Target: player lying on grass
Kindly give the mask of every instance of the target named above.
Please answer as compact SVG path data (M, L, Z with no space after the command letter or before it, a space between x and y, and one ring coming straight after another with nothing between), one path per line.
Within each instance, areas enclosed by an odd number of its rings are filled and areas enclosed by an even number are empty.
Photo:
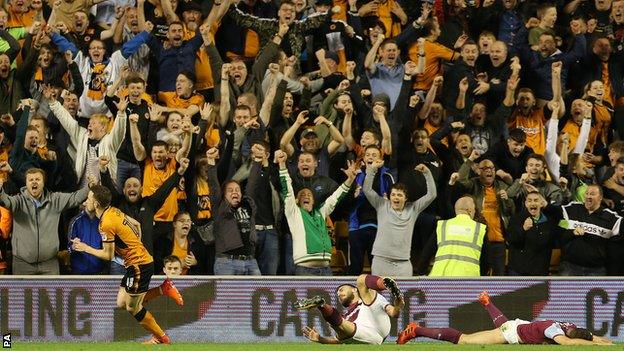
M390 278L383 278L372 275L360 275L357 280L356 286L349 284L340 285L336 290L339 302L346 308L342 316L334 306L326 304L323 298L319 296L297 302L294 307L301 310L317 308L321 311L323 318L329 323L336 333L335 337L327 338L320 335L314 328L304 327L303 333L309 340L324 344L356 343L373 344L381 344L389 334L391 326L390 317L397 318L404 305L403 296L394 280ZM394 300L392 305L378 291L389 290Z
M459 344L549 344L572 345L614 345L611 340L594 335L586 329L580 328L573 324L549 320L530 322L519 319L509 320L490 300L488 293L484 291L479 297L479 301L485 308L491 317L496 329L469 334L465 334L453 328L426 328L412 322L400 333L397 339L397 344L404 344L417 337L427 337Z

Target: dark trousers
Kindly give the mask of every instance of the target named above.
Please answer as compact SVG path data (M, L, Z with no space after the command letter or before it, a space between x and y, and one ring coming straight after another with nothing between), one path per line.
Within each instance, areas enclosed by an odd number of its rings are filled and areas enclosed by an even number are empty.
M367 254L370 263L372 264L372 254L371 254L374 241L376 236L377 228L372 227L365 228L349 232L349 275L358 275L362 273L364 262L364 255Z
M486 258L485 272L482 272L482 275L487 275L491 271L491 276L505 276L505 270L506 246L504 242L487 242L487 244L485 247L485 252L482 252L482 255L485 254Z

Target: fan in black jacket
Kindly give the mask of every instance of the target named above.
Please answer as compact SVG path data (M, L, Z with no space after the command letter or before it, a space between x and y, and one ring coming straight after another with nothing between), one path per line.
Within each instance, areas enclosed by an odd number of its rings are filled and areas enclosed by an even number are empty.
M509 275L530 276L548 276L552 251L558 233L556 230L558 221L552 213L548 211L547 202L539 192L530 192L525 199L525 208L521 211L512 217L506 232L509 246Z

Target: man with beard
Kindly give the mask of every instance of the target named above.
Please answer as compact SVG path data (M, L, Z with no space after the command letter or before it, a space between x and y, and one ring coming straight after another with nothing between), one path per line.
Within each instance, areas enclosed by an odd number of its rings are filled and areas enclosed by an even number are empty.
M534 21L529 21L526 25L522 27L514 39L512 53L519 56L522 67L526 68L524 77L529 78L528 86L534 87L535 97L543 102L540 106L547 101L557 100L557 93L552 88L554 80L558 78L551 74L551 68L554 63L559 62L562 64L560 76L561 80L561 88L564 92L567 86L568 70L573 65L579 60L583 59L586 54L586 43L585 32L581 26L570 26L571 30L574 35L574 43L571 51L565 53L557 48L554 34L546 32L542 33L539 37L538 50L534 51L530 49L527 39L528 33L528 29L535 26Z
M535 152L530 147L526 145L526 134L520 128L510 129L507 139L494 145L483 158L491 159L498 168L495 175L500 178L510 186L515 179L519 179L524 171L528 156Z
M476 212L485 220L487 241L482 253L485 257L485 266L482 270L482 275L488 275L489 270L493 276L505 276L505 260L506 254L505 235L511 216L514 212L514 204L507 194L508 184L496 178L496 169L492 160L484 159L477 164L477 178L468 178L471 170L479 156L479 152L475 150L460 168L457 182L463 187L464 192L472 196L476 205Z
M488 115L486 105L481 102L477 102L473 105L469 114L466 118L467 122L464 129L464 133L470 135L473 148L483 154L487 152L494 144L500 141L506 129L505 122L507 118L511 113L511 108L514 104L514 97L516 88L519 80L517 76L512 76L507 81L505 98L493 114ZM468 83L465 78L460 82L459 91L459 95L457 100L456 107L465 114L467 111L465 103L465 99Z
M381 345L389 334L391 326L390 318L398 318L405 304L403 295L393 279L387 277L383 278L373 275L359 275L356 285L346 284L340 285L336 290L339 302L346 310L342 316L337 309L326 303L322 297L317 295L309 299L298 301L294 306L301 310L308 310L317 307L324 318L336 332L336 336L329 338L321 336L314 328L307 327L303 328L303 335L311 341L323 344L339 344L343 343L374 344ZM394 300L391 305L380 292L388 289Z
M426 337L458 344L494 345L507 344L520 344L537 345L548 344L571 345L614 345L611 340L594 335L586 329L578 327L572 323L568 323L551 320L542 320L531 322L519 319L509 320L491 301L487 291L483 291L477 301L484 306L491 318L496 328L494 329L467 334L453 328L426 328L412 321L398 336L396 344L404 344L417 337Z
M569 198L559 186L546 180L546 161L543 156L537 154L533 154L528 157L525 170L521 177L515 180L513 184L508 188L507 192L509 197L514 199L520 203L530 191L537 191L547 200L549 204L561 205L564 198Z
M300 112L295 122L284 134L280 142L280 148L285 151L291 159L299 159L301 154L305 152L313 154L318 161L318 174L324 176L328 176L329 172L329 163L330 157L336 153L338 149L344 142L344 138L340 132L332 122L328 121L325 117L321 116L316 117L313 122L315 126L325 124L329 129L332 140L325 149L322 147L318 136L313 129L306 129L301 132L300 137L301 149L295 149L291 143L291 141L301 126L304 126L309 117L309 110ZM294 165L295 164L291 163L291 172Z
M31 275L36 274L59 275L59 268L57 254L59 250L59 236L57 231L61 213L67 209L76 207L86 199L89 189L86 185L78 191L71 193L50 192L44 189L45 177L45 172L37 168L31 168L25 172L25 180L26 184L18 195L8 196L0 186L0 202L13 213L12 249L13 253L13 274L20 275Z

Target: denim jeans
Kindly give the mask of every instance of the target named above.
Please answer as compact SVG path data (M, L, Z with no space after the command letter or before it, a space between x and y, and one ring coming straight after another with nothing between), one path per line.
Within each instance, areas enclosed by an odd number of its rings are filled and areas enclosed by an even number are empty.
M332 276L332 272L330 267L321 267L313 268L297 265L295 267L295 275L300 276Z
M276 275L279 262L279 239L277 231L272 229L255 232L257 236L256 243L256 254L258 265L262 275Z
M215 275L261 275L256 259L245 260L241 260L219 257L217 257L215 261L214 270Z
M377 228L372 227L365 228L349 232L349 275L358 275L362 273L364 262L364 256L366 252L369 259L369 263L372 264L373 257L371 253L376 236Z
M118 189L123 189L125 181L129 178L133 177L137 178L142 181L141 174L141 168L136 164L132 163L119 159L118 158L117 175L117 183Z
M295 266L293 258L293 244L292 237L291 233L286 233L284 237L284 265L285 275L295 275Z
M110 265L110 270L109 274L112 275L125 275L126 273L126 269L123 264L123 260L119 257L115 256L113 260L111 260ZM157 274L161 274L163 273L157 272L154 273Z
M606 267L586 267L575 264L565 261L561 261L559 265L559 274L562 276L606 276Z

